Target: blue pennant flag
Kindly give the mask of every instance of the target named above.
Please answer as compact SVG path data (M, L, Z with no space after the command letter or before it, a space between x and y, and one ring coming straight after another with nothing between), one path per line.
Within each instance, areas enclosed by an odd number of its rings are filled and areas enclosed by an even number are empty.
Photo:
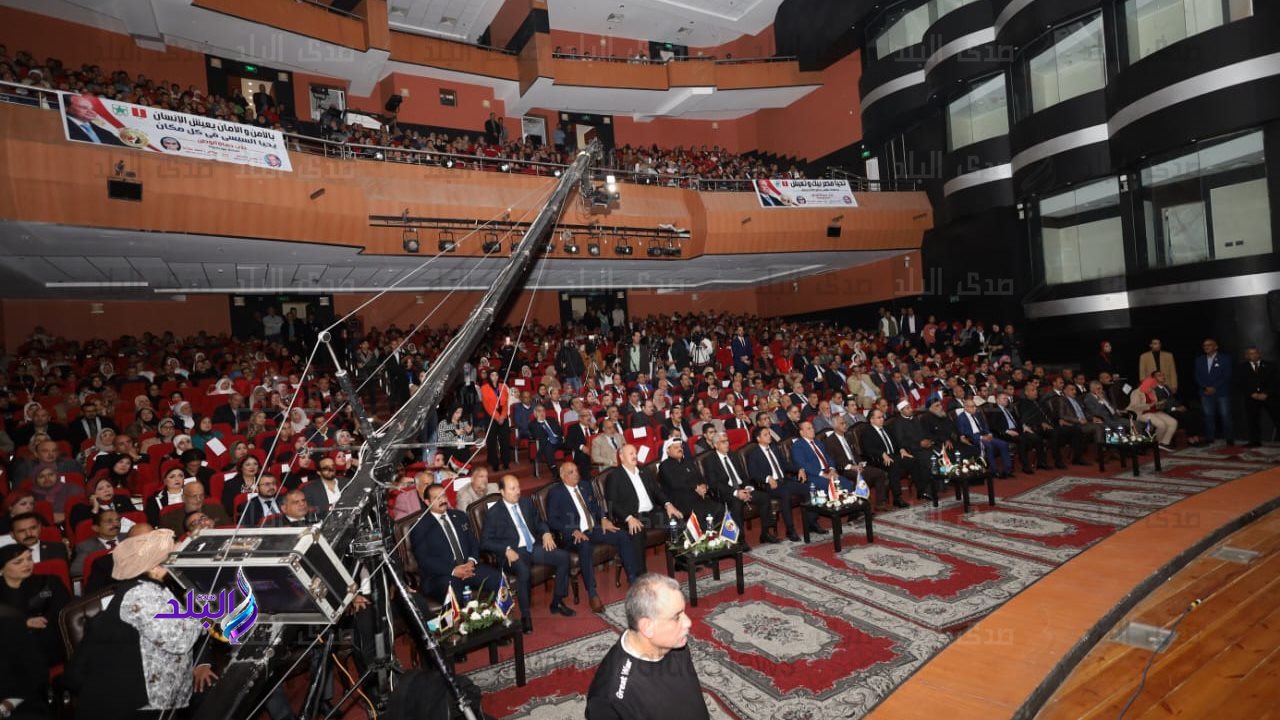
M504 616L508 615L514 604L514 599L507 581L505 573L500 573L501 580L495 596L495 605Z
M739 541L740 531L739 527L726 506L726 510L719 533L721 537L735 543Z

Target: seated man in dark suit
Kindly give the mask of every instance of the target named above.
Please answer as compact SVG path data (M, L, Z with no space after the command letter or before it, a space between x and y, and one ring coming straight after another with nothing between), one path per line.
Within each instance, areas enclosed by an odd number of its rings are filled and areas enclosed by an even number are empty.
M888 478L888 488L893 499L893 505L898 508L910 507L903 498L901 488L902 458L884 426L885 420L884 412L879 408L873 408L868 414L868 425L863 431L861 438L861 446L864 458L870 467L875 467L885 472Z
M456 596L461 597L464 587L470 587L478 596L481 592L496 593L501 583L501 576L497 569L479 562L480 545L468 521L466 514L451 507L444 485L432 484L425 488L427 507L410 532L409 541L419 568L420 580L420 594L442 602L451 586Z
M772 529L776 521L768 493L762 487L753 487L748 479L747 473L739 458L729 454L729 444L727 434L722 433L716 435L713 445L714 452L707 455L702 461L702 472L717 497L728 506L729 511L740 524L745 518L745 504L751 502L759 511L761 520L760 543L777 543L781 541L773 534Z
M599 597L592 558L594 545L600 543L612 545L616 548L629 582L634 582L638 572L630 535L620 530L603 512L589 483L581 483L577 466L572 463L563 463L560 469L560 483L553 485L547 495L547 507L548 525L559 535L561 542L579 553L581 574L590 599L590 608L597 613L603 612L604 606Z
M32 551L32 562L37 563L56 559L65 562L69 561L67 549L61 542L40 541L40 533L45 521L42 516L34 512L17 514L11 518L10 533L10 541L4 545L14 544L23 545Z
M1017 447L1018 455L1024 474L1034 474L1030 461L1030 451L1035 448L1041 469L1048 469L1045 439L1034 429L1020 420L1017 407L1012 404L1008 393L1001 391L997 394L995 407L988 415L992 434L997 438Z
M538 459L545 463L554 473L556 465L555 454L564 445L565 439L564 433L556 420L548 416L544 406L539 405L534 408L534 416L529 422L529 432L532 439L537 442Z
M826 452L828 458L840 476L850 482L855 483L860 473L874 491L876 500L882 504L887 504L890 494L888 474L879 467L869 465L860 455L861 440L855 429L847 428L848 420L843 416L839 416L834 419L834 432L830 433L820 445Z
M606 502L612 521L621 527L625 525L628 533L633 536L641 533L647 528L665 529L669 517L683 520L684 514L669 499L650 471L638 465L636 447L628 442L619 452L619 465L611 470L605 481ZM642 538L633 538L633 549L638 559L637 567L643 571L645 565L643 556L645 545Z
M937 480L933 475L932 458L936 449L933 439L929 437L922 418L917 417L910 402L903 400L898 403L899 416L888 428L891 440L897 448L903 470L909 474L916 486L919 498L932 500L936 498L938 493Z
M349 480L337 473L336 462L334 458L322 456L317 463L317 477L306 483L302 487L309 506L315 510L318 519L323 520L328 514L333 504L340 495Z
M278 479L272 473L263 473L259 478L257 485L257 493L249 497L237 510L236 515L239 519L239 527L259 527L264 519L281 512L278 495L279 485Z
M566 430L564 446L578 467L581 475L589 474L591 469L591 462L592 442L597 434L595 416L588 411L584 410L579 414L578 420L572 423Z
M819 527L806 502L809 495L808 485L799 481L797 468L779 452L774 451L771 428L756 428L756 445L746 453L747 473L750 483L772 499L778 499L788 539L793 542L798 542L800 538L795 529L792 508L797 505L803 507L803 520L811 533L824 534L826 530ZM770 500L766 499L766 503L771 505Z
M282 504L282 513L264 518L260 526L265 528L304 527L310 524L308 517L308 501L303 491L298 488L287 493Z
M523 629L527 633L532 631L532 619L530 609L531 579L531 567L534 563L554 566L555 572L555 588L550 606L551 611L567 617L577 614L562 602L569 589L570 556L567 551L558 548L548 526L539 516L530 499L521 497L519 480L514 475L504 475L499 483L503 501L494 504L486 513L480 548L502 558L503 570L516 574L516 592L522 618Z

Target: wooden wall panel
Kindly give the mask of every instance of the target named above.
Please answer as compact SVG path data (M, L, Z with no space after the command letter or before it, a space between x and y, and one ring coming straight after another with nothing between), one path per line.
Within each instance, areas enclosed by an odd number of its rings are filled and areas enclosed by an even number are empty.
M273 28L284 30L340 46L362 51L368 50L365 22L380 22L385 26L387 22L385 7L382 15L360 19L331 12L316 5L296 2L292 0L256 0L250 4L237 0L193 0L192 4L198 7Z
M192 295L182 302L171 299L148 301L32 300L10 299L0 301L0 322L6 350L15 351L29 337L36 326L43 326L49 334L75 340L83 340L95 337L113 339L126 334L137 335L148 331L156 333L172 330L180 335L191 334L204 330L212 334L230 333L229 301L227 296ZM102 304L102 314L91 314L91 305L94 301Z

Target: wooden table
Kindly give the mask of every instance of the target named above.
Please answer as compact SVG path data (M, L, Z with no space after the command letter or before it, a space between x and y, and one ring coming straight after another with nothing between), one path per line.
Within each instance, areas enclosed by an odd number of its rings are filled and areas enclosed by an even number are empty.
M666 545L666 555L668 576L674 578L677 571L683 570L687 574L690 598L689 602L692 607L698 607L697 578L697 569L701 566L711 567L714 580L720 578L720 561L726 558L732 558L735 566L737 594L742 595L745 591L743 561L744 547L740 542L724 549L707 551L695 554L682 552L683 548Z
M1132 472L1134 477L1140 477L1140 458L1143 452L1148 449L1153 450L1153 465L1156 473L1162 472L1160 450L1159 444L1151 440L1145 440L1137 443L1128 443L1102 444L1098 445L1098 463L1100 472L1105 472L1106 456L1108 450L1116 450L1121 462L1122 469L1126 461L1132 461Z
M832 507L824 505L819 506L813 505L807 506L807 510L815 515L829 518L831 520L834 549L837 553L842 550L842 531L843 519L847 517L851 518L859 512L863 513L866 539L868 543L874 543L873 516L872 510L868 501L864 499L860 499L851 504ZM807 545L810 541L809 525L806 521L802 538Z
M488 648L490 665L499 662L498 646L510 640L514 649L514 662L517 686L524 686L526 682L526 669L522 627L521 622L512 620L508 625L500 623L480 631L466 635L453 635L440 643L441 650L452 669L455 658L482 648Z
M974 480L980 480L986 483L989 506L996 506L994 483L994 475L988 468L983 474L959 478L952 476L941 476L942 482L954 485L956 499L963 501L963 512L967 513L971 511L971 495L970 486ZM939 503L936 496L933 501L933 506L938 507Z

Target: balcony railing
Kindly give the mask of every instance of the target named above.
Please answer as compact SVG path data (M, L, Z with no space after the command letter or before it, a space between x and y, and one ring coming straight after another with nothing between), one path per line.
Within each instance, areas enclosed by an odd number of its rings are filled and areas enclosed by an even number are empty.
M511 158L461 154L401 147L340 142L307 135L285 132L289 151L341 160L354 161L390 162L531 176L556 177L563 173L567 165ZM745 178L737 179L705 178L695 175L674 174L655 170L638 171L629 169L595 167L592 172L596 180L602 180L611 175L619 182L715 192L752 192L754 180ZM59 96L71 93L0 81L0 101L57 111L60 107ZM869 180L840 169L832 169L827 176L848 180L853 191L864 192L918 189L888 182Z

